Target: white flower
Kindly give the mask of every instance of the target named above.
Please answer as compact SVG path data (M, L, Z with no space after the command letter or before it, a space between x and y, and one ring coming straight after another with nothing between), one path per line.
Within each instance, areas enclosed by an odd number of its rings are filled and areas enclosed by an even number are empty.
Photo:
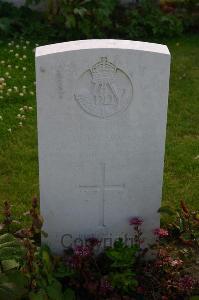
M10 79L13 77L9 76L7 77Z
M22 106L19 110L20 112L24 112L24 108Z
M29 45L31 43L28 41L26 41L26 44Z
M8 43L8 46L11 46L12 44L13 43Z
M10 127L8 130L11 134L12 130Z
M32 112L33 108L29 106L28 108L30 112L31 110Z
M23 58L26 59L28 57L25 55L23 55Z
M30 91L30 95L34 95L34 92L32 91Z
M16 48L19 48L21 46L17 45L16 44Z
M21 96L22 98L24 95L22 92L18 94Z
M2 76L0 79L0 83L4 82L5 80Z
M21 122L19 122L19 127L22 127L23 125L23 123Z
M14 53L12 52L15 50L11 49L9 51L10 53Z
M19 57L19 54L17 53L16 52L15 57Z
M22 114L21 119L25 120L27 118L25 117L27 116L23 115Z
M6 72L5 75L8 76L10 75L9 72Z
M4 97L0 95L0 99L3 99Z
M8 65L8 68L11 68L11 65Z
M26 110L29 108L26 106L22 107Z
M24 60L22 59L24 58L19 58L20 61Z
M17 118L21 118L21 114L17 114Z
M24 51L27 47L25 46L23 46Z
M7 91L10 93L11 91L12 93L12 89L10 87Z
M18 91L18 87L16 86L13 87L15 91Z
M24 85L21 87L24 89L28 88Z
M5 64L5 61L3 60L2 59L1 64Z
M26 71L26 67L23 67L22 70L25 71Z
M17 65L14 67L17 69L20 67Z
M2 122L3 118L0 114L0 119Z

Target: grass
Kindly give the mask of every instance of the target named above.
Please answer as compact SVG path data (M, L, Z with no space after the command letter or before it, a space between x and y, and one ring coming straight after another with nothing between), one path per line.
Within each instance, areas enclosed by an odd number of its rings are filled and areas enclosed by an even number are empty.
M35 44L21 40L10 45L6 42L0 43L0 77L4 77L7 84L4 88L0 95L0 204L5 200L10 200L14 206L13 209L19 219L23 219L22 215L30 205L31 198L35 195L39 195L38 172L37 141L36 118L36 109L34 77L34 52ZM163 193L163 204L176 208L180 200L183 199L193 208L198 208L199 191L198 187L199 183L199 101L198 97L199 93L199 58L198 54L199 44L199 37L192 36L190 37L183 37L167 42L172 56L172 61L168 118ZM26 119L24 121L18 114L25 115ZM9 92L15 86L19 89ZM25 107L33 107L32 110ZM15 56L17 52L20 56ZM7 68L9 64L12 68ZM6 76L6 72L11 73ZM25 54L27 58L23 57Z

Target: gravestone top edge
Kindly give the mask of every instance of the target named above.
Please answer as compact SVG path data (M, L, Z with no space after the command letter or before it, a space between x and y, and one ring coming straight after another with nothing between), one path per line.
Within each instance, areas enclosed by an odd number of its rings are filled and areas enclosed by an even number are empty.
M89 40L82 40L66 42L41 46L36 48L36 57L44 56L46 55L59 53L66 52L81 50L102 49L114 49L135 50L139 51L156 53L168 55L170 56L169 48L165 45L153 43L144 42L127 40L104 39L91 39Z

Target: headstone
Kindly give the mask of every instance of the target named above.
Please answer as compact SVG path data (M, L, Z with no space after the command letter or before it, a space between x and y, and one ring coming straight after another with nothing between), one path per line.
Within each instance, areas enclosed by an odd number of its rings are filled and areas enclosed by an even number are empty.
M146 238L151 239L153 229L159 226L159 216L157 211L161 204L161 197L168 97L170 64L170 55L167 47L163 45L140 42L116 40L84 40L44 46L36 49L36 57L38 121L40 185L40 192L41 212L45 220L44 229L48 234L48 238L44 240L57 252L61 252L63 248L72 245L84 243L85 239L92 236L100 238L103 245L111 245L119 236L130 242L132 235L132 227L127 223L130 217L139 216L144 219L143 231Z

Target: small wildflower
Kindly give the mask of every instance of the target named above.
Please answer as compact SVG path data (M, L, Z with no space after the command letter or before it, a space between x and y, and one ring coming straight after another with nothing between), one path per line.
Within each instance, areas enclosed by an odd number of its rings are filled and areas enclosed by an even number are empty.
M14 67L17 69L20 67L17 65Z
M16 48L18 49L20 47L17 43Z
M21 118L21 114L17 114L17 118Z
M86 257L90 256L91 252L90 253L90 248L87 246L76 246L74 252L75 255L78 256L82 257Z
M23 58L26 59L28 57L25 55L23 55Z
M21 119L25 120L26 119L25 115L21 115Z
M15 57L19 57L19 54L17 53L16 52Z
M25 74L23 77L23 79L26 79L27 78Z
M12 93L12 89L10 87L7 91L10 93L11 91Z
M18 91L18 87L16 86L15 86L12 88L16 91Z
M21 122L19 122L19 127L22 127L23 125L23 123Z
M3 99L4 98L1 94L0 97L0 99Z
M33 109L33 108L29 106L28 109L30 111L34 110Z
M138 225L136 226L142 225L143 221L144 220L138 217L134 217L130 219L129 222L130 225Z
M24 51L27 47L28 46L23 46Z
M8 65L8 68L11 68L11 65Z
M154 230L154 235L160 237L165 237L169 235L168 231L166 229L160 228L158 228Z
M22 92L18 94L22 97L24 96L24 93L23 94Z
M5 61L3 60L2 59L1 64L5 64Z
M0 79L0 84L4 82L5 80L2 76Z
M2 122L3 118L0 114L0 119Z
M9 72L6 72L5 75L8 76L10 75Z
M32 91L30 91L30 95L34 95L34 92Z
M170 264L172 264L170 265L174 267L182 265L183 261L179 259L174 259L176 260L171 260Z
M98 239L94 237L90 237L92 238L88 238L86 241L87 245L93 248L101 244L101 241Z
M12 130L11 127L10 129L9 127L8 132L10 132L11 134Z
M24 112L24 108L22 106L19 110L20 112Z
M10 49L9 52L12 53L15 51L12 49Z
M26 67L23 67L22 70L25 71L26 71Z
M26 110L28 109L28 106L26 106L22 107Z

